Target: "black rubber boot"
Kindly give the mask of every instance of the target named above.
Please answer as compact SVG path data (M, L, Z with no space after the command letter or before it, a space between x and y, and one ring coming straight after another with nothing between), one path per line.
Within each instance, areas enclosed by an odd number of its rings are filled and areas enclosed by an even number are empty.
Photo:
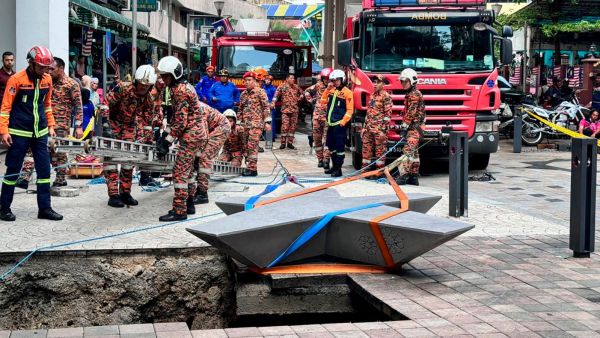
M6 209L4 210L0 210L0 220L5 221L14 221L16 220L16 216L12 213L11 209Z
M259 146L258 151L260 153L264 153L264 148L263 148Z
M193 200L194 204L205 204L209 202L208 196L207 192L198 190Z
M62 182L58 182L56 181L52 183L52 187L64 187L68 185L67 182L67 181Z
M295 147L292 143L288 143L287 146L287 148L294 150L295 148Z
M121 208L125 206L125 205L121 199L120 196L116 195L114 196L110 196L109 198L108 205L115 208Z
M126 205L132 206L136 206L138 205L138 201L133 198L130 193L121 193L120 196L121 201Z
M16 188L18 188L26 190L28 189L29 181L27 180L18 180L16 184L15 185Z
M57 221L63 220L63 216L54 211L51 207L46 209L42 209L38 211L38 219L43 219Z
M245 169L243 173L242 172L242 176L249 177L256 177L257 175L257 171L249 170L250 169Z
M285 149L286 148L286 144L281 144L279 148L280 149Z
M414 174L410 175L410 176L407 184L412 185L419 186L419 184L418 175Z
M141 173L140 171L139 185L143 187L149 186L153 186L157 185L157 183L153 178L149 172L142 171Z
M159 217L159 221L164 222L170 222L186 220L187 218L187 214L178 214L171 210L165 215Z
M192 197L188 197L186 201L186 212L188 215L192 215L196 213L194 202L194 198Z
M324 161L323 162L323 169L327 170L330 169L330 161L328 160Z
M399 185L414 185L418 186L419 184L418 180L418 176L413 174L406 174L401 176L396 179L396 183Z
M323 161L318 161L318 168L323 168L324 166L324 165Z

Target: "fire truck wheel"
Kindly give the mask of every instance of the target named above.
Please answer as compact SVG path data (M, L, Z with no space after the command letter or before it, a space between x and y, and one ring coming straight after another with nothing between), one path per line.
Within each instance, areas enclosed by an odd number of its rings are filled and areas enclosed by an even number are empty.
M489 162L490 156L490 154L471 154L469 158L469 170L485 170L487 167Z

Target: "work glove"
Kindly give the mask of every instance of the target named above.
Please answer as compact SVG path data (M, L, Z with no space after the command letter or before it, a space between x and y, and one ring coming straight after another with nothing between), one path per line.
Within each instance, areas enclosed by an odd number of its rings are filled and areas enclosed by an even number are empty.
M408 130L409 126L406 122L403 122L399 127L399 129L404 130Z

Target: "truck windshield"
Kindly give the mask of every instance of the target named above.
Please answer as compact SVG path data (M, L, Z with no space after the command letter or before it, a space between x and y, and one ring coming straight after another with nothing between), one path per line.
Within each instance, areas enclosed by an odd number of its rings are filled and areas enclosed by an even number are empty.
M289 72L290 66L294 66L296 70L302 68L303 56L302 51L288 48L276 47L237 46L224 46L219 49L219 54L217 68L220 69L226 68L231 76L236 77L240 77L246 72L258 67L265 68L274 78L283 79Z
M412 68L422 72L447 72L493 70L494 65L492 47L492 37L490 32L486 30L482 31L475 30L471 25L441 25L397 26L386 24L369 23L366 27L362 44L363 48L360 57L361 68L365 70L383 72L398 72L406 68Z

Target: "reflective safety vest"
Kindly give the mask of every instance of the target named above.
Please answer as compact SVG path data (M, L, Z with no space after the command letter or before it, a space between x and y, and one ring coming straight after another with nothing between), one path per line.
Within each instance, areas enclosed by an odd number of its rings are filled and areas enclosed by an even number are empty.
M17 136L28 137L42 137L48 134L48 127L55 127L55 122L51 108L52 85L51 75L45 74L41 79L32 77L25 69L12 76L9 80L4 94L0 111L0 134L9 134Z
M353 111L353 94L347 87L343 87L341 90L333 89L329 89L324 92L322 100L327 98L327 122L328 126L336 126L340 124L344 125L351 119Z

